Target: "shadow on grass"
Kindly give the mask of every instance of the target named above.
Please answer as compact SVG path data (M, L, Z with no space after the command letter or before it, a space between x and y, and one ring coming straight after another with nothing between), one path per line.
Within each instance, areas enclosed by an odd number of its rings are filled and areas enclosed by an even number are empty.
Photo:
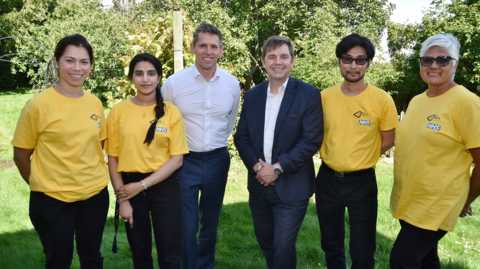
M218 232L218 240L216 248L216 268L243 269L250 268L254 269L266 268L265 258L258 244L254 233L250 210L247 202L242 202L223 205ZM0 234L0 268L43 268L45 260L42 247L36 231L32 229L11 233ZM326 268L324 254L320 246L320 233L314 204L309 204L297 241L297 268L301 269L314 268ZM101 252L104 258L104 268L132 268L131 251L126 237L124 224L120 222L117 238L119 252L115 254L111 252L114 233L114 217L108 217L104 233ZM375 268L389 268L388 261L390 252L394 241L377 232L377 250L375 254L376 264ZM454 262L450 262L446 264L442 264L442 268L453 269L465 269L469 267ZM76 252L71 268L80 268ZM348 239L346 242L347 268L351 267L348 251ZM156 262L155 242L153 243L153 253L155 268L159 268ZM349 235L348 218L346 222L347 239Z

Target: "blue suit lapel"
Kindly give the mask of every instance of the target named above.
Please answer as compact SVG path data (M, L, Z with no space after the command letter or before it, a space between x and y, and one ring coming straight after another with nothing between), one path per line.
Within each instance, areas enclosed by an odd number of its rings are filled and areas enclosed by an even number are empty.
M258 119L257 124L258 124L256 130L258 130L258 132L257 139L261 139L259 142L260 145L262 145L262 155L264 155L263 150L264 135L265 121L266 97L267 99L268 81L267 83L263 83L263 85L262 89L260 89L258 96L256 96L257 101L258 99L258 105L256 110L256 114ZM261 159L265 160L265 156L261 156L264 157Z
M279 133L282 127L282 123L284 119L287 115L287 113L293 100L297 90L295 86L295 80L290 77L285 90L284 96L281 104L279 112L277 117L274 134L274 140L273 145L275 145Z

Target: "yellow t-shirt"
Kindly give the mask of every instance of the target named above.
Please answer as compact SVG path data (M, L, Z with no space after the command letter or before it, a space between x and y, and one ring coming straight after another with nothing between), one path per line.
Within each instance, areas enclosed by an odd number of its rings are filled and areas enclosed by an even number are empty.
M149 146L144 142L148 130L151 125L151 121L155 120L155 113L154 109L156 104L148 107L144 107L136 105L129 99L121 102L114 106L110 112L107 119L107 127L108 137L106 149L108 155L118 157L118 172L132 172L147 173L155 171L170 159L170 155L179 155L189 153L183 119L177 107L168 101L164 101L165 115L158 120L154 138Z
M104 159L100 141L105 140L107 136L103 108L100 100L90 93L83 91L83 96L79 98L69 98L60 94L52 87L40 93L28 101L22 111L18 121L14 137L10 144L16 147L26 149L34 149L31 161L30 190L38 192L42 192L56 199L66 202L73 202L87 199L99 193L109 182L108 170Z
M341 92L341 85L337 85L322 91L321 95L322 99L324 122L324 130L325 134L323 143L321 149L321 155L323 162L333 169L339 171L356 171L370 168L375 166L380 156L381 146L381 138L380 131L388 131L394 129L399 123L397 111L392 98L388 93L376 87L369 84L363 92L353 97L347 96Z
M435 231L439 229L452 232L467 198L470 184L470 169L473 159L468 149L480 147L480 98L462 86L456 86L440 96L432 98L427 97L426 92L413 98L409 105L406 115L396 130L396 147L394 159L394 185L391 195L390 206L394 217L421 228Z

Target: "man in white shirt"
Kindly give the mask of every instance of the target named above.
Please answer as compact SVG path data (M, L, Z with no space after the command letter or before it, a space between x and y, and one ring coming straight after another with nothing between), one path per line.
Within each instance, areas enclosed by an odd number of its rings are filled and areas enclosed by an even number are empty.
M294 64L294 50L290 40L286 37L272 36L263 45L262 63L268 74L268 81L260 84L245 93L241 116L234 139L238 151L249 172L248 176L249 204L251 209L255 233L260 246L265 255L268 268L296 268L295 242L308 205L308 201L314 191L314 165L312 157L320 148L323 138L323 118L320 91L312 85L290 77L290 71Z
M217 236L217 229L230 163L230 157L226 147L228 138L234 127L239 108L240 92L238 80L233 76L217 66L217 61L223 54L222 34L216 26L203 22L194 33L193 42L190 46L191 51L195 56L195 64L170 76L163 85L161 90L164 100L172 102L180 111L184 120L190 153L184 156L183 166L179 172L179 182L181 187L182 211L182 269L213 268L215 260L215 247ZM196 235L200 225L198 241Z

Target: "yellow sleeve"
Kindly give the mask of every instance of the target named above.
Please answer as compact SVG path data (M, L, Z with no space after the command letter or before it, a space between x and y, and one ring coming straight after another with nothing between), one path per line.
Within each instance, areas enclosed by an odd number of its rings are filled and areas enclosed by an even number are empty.
M114 106L108 115L106 122L106 128L107 138L106 142L105 149L108 155L118 157L119 149L119 145L118 147L119 142L117 122L116 115L116 106Z
M39 112L36 106L29 100L24 107L18 120L14 136L11 142L12 145L18 148L29 149L34 149L36 146L38 138L41 132L39 129Z
M169 110L171 114L171 126L172 134L170 144L170 155L177 155L186 154L189 152L186 137L185 127L184 125L183 118L177 107L172 104Z
M458 124L457 130L465 144L465 149L480 148L480 100L477 96L473 96L473 98L462 98L462 103L457 106L458 110L456 114L458 118L454 120L459 123Z
M398 113L394 102L392 97L391 96L387 94L388 95L384 104L383 108L382 115L379 125L380 130L383 131L389 131L395 128L399 124Z

